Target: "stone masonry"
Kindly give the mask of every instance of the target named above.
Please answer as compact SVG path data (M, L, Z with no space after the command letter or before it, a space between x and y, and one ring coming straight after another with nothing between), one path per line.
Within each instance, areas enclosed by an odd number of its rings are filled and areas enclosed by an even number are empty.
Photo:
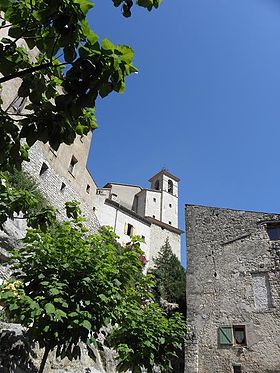
M187 249L188 266L187 271L187 300L188 320L192 328L192 332L188 336L186 347L186 373L280 373L280 243L278 233L280 225L280 214L274 214L242 211L191 205L186 205Z

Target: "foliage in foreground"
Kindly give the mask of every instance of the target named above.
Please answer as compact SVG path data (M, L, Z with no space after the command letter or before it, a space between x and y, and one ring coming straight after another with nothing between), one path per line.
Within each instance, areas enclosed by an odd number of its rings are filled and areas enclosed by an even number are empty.
M114 91L120 93L124 91L126 77L138 71L133 65L134 50L125 45L115 45L107 39L100 42L97 35L90 28L86 18L89 10L95 5L89 0L0 0L0 32L9 32L0 41L0 74L0 84L19 78L21 83L16 94L21 100L20 107L27 103L25 110L13 109L12 104L4 108L0 97L0 166L2 170L7 169L19 168L23 160L28 160L28 148L38 140L49 143L56 150L61 143L72 144L77 134L86 134L96 127L94 107L97 97L104 97ZM130 17L133 0L112 0L115 7L121 6L123 16ZM150 10L159 6L160 0L137 0L136 4ZM25 139L27 144L22 144L21 139Z
M45 232L39 229L28 229L23 249L14 251L11 263L15 272L15 278L3 284L0 289L0 299L10 317L28 328L28 335L32 341L38 341L40 346L45 349L40 372L42 372L49 351L55 348L58 357L79 358L80 354L79 342L84 342L88 347L89 354L94 358L90 345L99 346L99 338L102 328L111 324L112 328L106 342L118 352L119 359L118 372L130 370L138 373L142 367L153 373L156 364L162 371L166 371L171 358L181 346L186 328L184 321L177 313L169 318L154 300L151 289L154 284L152 276L143 274L142 253L138 240L133 240L129 246L122 246L116 242L116 236L108 229L101 230L99 234L89 235L72 204L72 210L67 213L72 216L72 221L54 224Z

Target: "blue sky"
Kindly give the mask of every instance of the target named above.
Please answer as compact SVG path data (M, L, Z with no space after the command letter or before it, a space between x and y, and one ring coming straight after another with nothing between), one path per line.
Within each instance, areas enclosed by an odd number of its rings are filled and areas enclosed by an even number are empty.
M280 212L280 200L279 196L280 180L279 160L280 154L280 2L276 0L164 0L160 8L150 13L142 9L135 9L131 19L122 18L119 8L114 8L110 0L95 0L96 7L90 13L90 24L101 38L107 37L113 42L132 46L135 51L135 63L140 73L128 78L126 92L122 95L114 94L98 101L96 106L99 129L95 131L88 166L99 187L110 181L148 186L148 179L163 167L180 178L180 227L184 230L184 207L185 203L259 211ZM183 243L183 263L185 263L185 243Z

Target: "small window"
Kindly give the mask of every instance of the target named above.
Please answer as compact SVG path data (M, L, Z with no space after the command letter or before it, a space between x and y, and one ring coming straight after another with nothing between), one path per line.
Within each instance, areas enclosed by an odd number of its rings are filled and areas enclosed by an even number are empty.
M44 162L43 161L39 174L41 177L48 169L48 167L46 163Z
M233 365L233 373L241 373L242 372L241 369L241 365Z
M72 156L68 169L68 170L73 176L75 165L76 165L78 161L77 160L74 156Z
M153 201L156 202L156 198L153 198Z
M134 233L134 229L133 225L132 225L128 223L125 224L125 229L124 233L129 236L132 236Z
M142 235L143 242L145 243L145 237L146 236Z
M237 326L233 326L233 335L234 343L235 345L239 345L243 346L246 345L246 339L245 326L243 325L239 325Z
M280 240L280 223L272 223L267 225L267 232L271 241L273 241Z
M247 342L246 343L246 338L245 325L235 325L231 326L224 326L219 328L218 331L218 342L220 346L227 346L231 345L238 346L246 346Z
M96 207L94 205L92 209L93 211L94 213L96 211Z
M169 225L172 225L171 221L169 221Z
M88 183L86 187L86 191L89 195L90 191L90 186Z
M169 193L173 194L173 184L172 180L169 179L168 182L168 193Z
M156 180L154 185L154 189L157 190L159 190L159 180Z
M153 218L155 218L155 215L152 215Z
M169 204L170 209L172 206L172 204Z
M61 193L62 192L65 190L66 186L66 185L63 181L60 188Z

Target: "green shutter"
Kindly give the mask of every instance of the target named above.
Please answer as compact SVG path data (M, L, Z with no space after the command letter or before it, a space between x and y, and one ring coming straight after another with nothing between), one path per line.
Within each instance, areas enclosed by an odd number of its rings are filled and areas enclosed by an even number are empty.
M218 341L220 345L232 345L232 327L230 326L222 326L224 327L219 327L218 332Z

